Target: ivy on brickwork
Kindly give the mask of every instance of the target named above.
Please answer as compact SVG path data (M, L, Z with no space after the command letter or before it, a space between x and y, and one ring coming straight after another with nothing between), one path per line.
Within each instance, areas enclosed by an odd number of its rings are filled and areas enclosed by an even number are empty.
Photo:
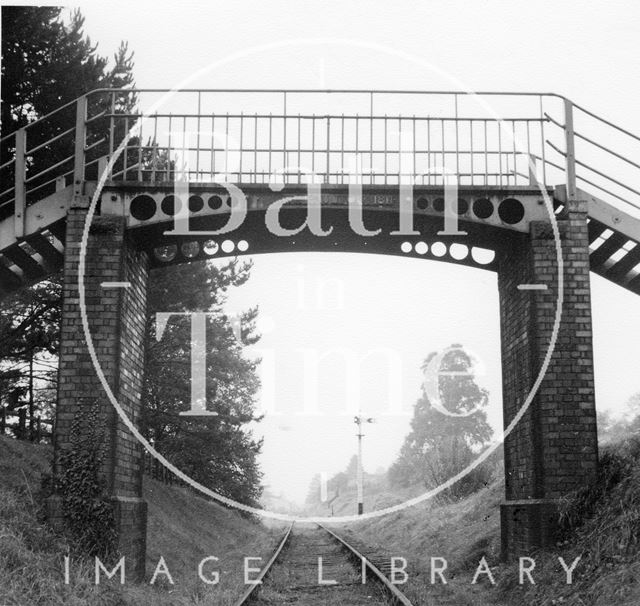
M116 542L115 521L113 504L106 498L105 482L101 474L104 457L104 424L100 419L98 402L94 401L89 405L82 408L82 412L75 415L70 431L71 441L70 448L60 456L60 472L56 482L56 492L62 497L62 507L65 520L71 535L76 540L78 548L91 556L102 556L114 552Z

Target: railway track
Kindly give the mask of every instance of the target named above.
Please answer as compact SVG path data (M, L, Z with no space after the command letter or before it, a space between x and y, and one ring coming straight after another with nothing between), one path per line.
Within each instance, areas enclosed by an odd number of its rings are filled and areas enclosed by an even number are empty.
M306 606L362 606L386 606L390 605L413 606L404 594L385 576L384 572L355 548L331 530L319 524L293 522L288 529L267 563L256 578L262 583L249 586L234 606L271 606L283 604L300 604Z

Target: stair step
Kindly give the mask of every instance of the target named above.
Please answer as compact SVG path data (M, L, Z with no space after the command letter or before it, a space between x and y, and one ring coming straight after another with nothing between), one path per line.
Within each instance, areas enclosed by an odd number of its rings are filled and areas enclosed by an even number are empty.
M639 274L633 278L625 287L637 294L640 294L640 274Z
M41 234L36 234L38 235L27 240L28 244L42 256L44 262L50 270L55 270L61 267L65 256L53 246L46 237Z
M610 268L606 273L606 277L616 282L622 281L625 277L640 261L640 245L637 245Z
M614 233L594 251L590 255L591 269L598 269L617 251L628 241L628 237L617 232Z
M24 273L28 279L38 279L46 276L46 270L40 265L18 245L16 244L4 250L3 255L17 265Z
M607 228L607 226L593 219L591 219L588 224L588 235L589 243L592 244Z

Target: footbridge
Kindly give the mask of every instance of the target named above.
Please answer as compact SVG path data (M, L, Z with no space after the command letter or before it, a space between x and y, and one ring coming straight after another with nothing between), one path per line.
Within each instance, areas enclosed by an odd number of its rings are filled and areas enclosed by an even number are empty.
M505 442L506 499L502 509L503 550L507 557L553 542L560 499L595 477L597 458L589 271L640 295L640 137L559 95L543 93L488 93L340 90L104 90L94 91L2 138L0 213L0 294L5 297L62 270L64 295L55 447L56 461L68 446L72 420L101 390L81 330L78 277L81 248L85 255L85 303L100 363L117 399L136 423L140 413L147 276L153 267L232 255L311 250L388 254L458 263L497 273L500 296L504 421L507 428L517 419ZM110 498L114 499L121 551L134 559L139 574L143 574L146 509L141 496L141 448L103 398L111 448L104 472ZM560 303L562 314L554 349L530 406L518 416L543 367L555 328L556 308ZM49 513L54 520L61 510L53 497Z

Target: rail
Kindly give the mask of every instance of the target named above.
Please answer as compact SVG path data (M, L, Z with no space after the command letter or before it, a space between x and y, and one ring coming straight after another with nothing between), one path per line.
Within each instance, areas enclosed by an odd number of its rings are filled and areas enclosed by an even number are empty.
M392 604L399 606L413 606L409 599L385 576L383 572L372 563L367 557L346 541L331 530L316 522L317 526L323 531L329 534L332 539L343 549L356 566L365 566L368 574L372 575L373 579L380 585L388 596ZM295 521L290 525L265 566L261 570L254 584L250 585L234 603L234 606L245 606L255 597L264 580L270 573L275 563L279 558L292 533Z
M263 580L270 571L273 565L280 555L290 536L295 522L292 522L285 533L282 539L274 551L269 560L258 576L255 583L248 586L241 596L234 604L234 606L242 606L247 603L253 596L256 591L261 585Z
M80 194L83 181L97 180L99 168L113 157L108 181L157 183L177 180L246 183L336 183L441 185L447 174L456 175L460 185L507 189L519 186L565 186L568 197L575 197L579 185L597 191L606 201L640 215L640 163L640 137L561 96L549 93L359 90L191 89L172 91L157 89L99 89L63 106L0 140L0 219L14 215L16 239L22 237L27 206L67 187Z
M317 524L324 530L332 536L332 538L345 548L352 558L359 562L364 562L368 570L372 574L376 581L380 583L391 598L393 604L404 606L413 606L406 596L384 575L382 571L373 564L365 555L360 553L357 549L335 533L321 524Z

